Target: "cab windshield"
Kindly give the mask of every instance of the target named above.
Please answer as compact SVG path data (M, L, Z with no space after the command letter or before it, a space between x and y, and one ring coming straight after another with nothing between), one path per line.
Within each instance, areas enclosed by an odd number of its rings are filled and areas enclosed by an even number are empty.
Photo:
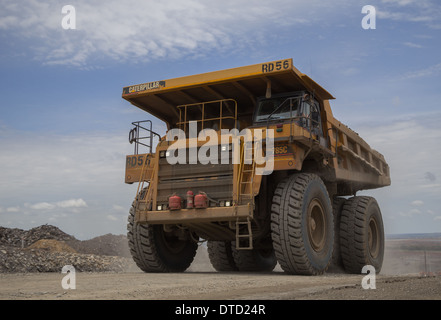
M297 116L299 108L300 97L291 97L287 98L283 97L281 98L264 99L259 102L255 120L257 122L276 120L283 119L289 119L293 117Z

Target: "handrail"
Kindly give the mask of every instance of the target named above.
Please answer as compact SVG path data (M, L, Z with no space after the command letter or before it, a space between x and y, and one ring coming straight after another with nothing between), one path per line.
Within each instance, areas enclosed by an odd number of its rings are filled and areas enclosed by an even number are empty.
M204 122L210 121L214 121L219 120L219 129L222 129L222 120L230 119L234 120L234 127L238 126L237 125L237 104L236 100L232 99L221 99L217 100L195 103L182 105L178 105L177 107L179 111L179 122L175 123L179 127L182 125L184 125L183 129L185 133L187 129L187 125L190 122L194 122L201 123L201 129L204 129ZM215 117L205 118L205 107L210 104L219 104L219 116ZM189 107L199 107L201 114L201 119L197 119L187 120L187 111ZM223 104L231 101L234 105L234 115L230 115L224 116L222 110ZM232 112L232 110L229 111Z
M129 141L131 145L135 141L134 151L134 155L139 154L139 145L145 146L148 150L147 149L147 153L152 153L154 135L161 139L160 135L152 130L152 120L144 120L142 121L131 122L135 127L129 131ZM149 140L145 143L141 142L141 140ZM145 132L143 136L141 132L143 130ZM147 123L147 126L143 126L144 123Z

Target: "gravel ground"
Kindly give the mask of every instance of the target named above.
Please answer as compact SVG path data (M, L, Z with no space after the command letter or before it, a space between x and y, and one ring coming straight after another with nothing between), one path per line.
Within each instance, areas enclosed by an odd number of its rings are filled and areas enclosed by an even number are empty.
M187 272L176 274L148 274L139 271L130 256L125 236L106 235L83 241L78 240L53 226L46 225L28 230L0 228L0 300L115 299L130 300L135 299L162 300L305 300L441 300L441 288L439 240L430 242L430 252L419 240L418 247L405 248L402 242L391 242L387 247L382 273L376 277L376 289L363 289L362 280L365 275L350 275L342 273L327 273L322 276L313 277L285 275L278 265L274 272L261 274L253 273L221 273L215 272L208 260L207 251L204 245L200 247L193 263ZM64 265L74 265L76 289L65 289L62 285L63 279L74 274L63 274L61 271Z
M392 276L378 276L376 283L376 289L363 289L361 285L362 276L354 275L329 274L314 277L286 275L280 272L274 272L266 274L202 272L188 272L176 274L148 274L139 272L121 273L107 272L95 273L83 272L76 274L76 289L63 289L62 280L67 275L59 273L52 273L0 274L0 300L32 300L61 299L66 300L89 299L99 300L106 299L131 300L135 299L152 300L306 300L441 300L441 277L422 277L418 275Z

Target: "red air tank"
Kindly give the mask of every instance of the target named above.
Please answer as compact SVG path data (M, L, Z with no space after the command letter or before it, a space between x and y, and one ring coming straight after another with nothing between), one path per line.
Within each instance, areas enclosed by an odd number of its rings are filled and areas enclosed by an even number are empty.
M187 208L189 209L194 208L194 193L190 190L188 191L187 192Z
M208 199L206 194L201 192L199 194L195 196L194 201L195 208L207 208L208 206Z
M177 210L181 209L181 197L180 197L176 195L173 195L169 197L169 210Z

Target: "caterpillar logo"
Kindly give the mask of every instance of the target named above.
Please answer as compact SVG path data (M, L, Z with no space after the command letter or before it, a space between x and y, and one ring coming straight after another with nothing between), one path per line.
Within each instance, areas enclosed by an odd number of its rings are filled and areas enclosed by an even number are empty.
M162 88L163 87L165 87L165 81L156 81L154 82L146 83L123 88L123 94L131 94L145 91Z

